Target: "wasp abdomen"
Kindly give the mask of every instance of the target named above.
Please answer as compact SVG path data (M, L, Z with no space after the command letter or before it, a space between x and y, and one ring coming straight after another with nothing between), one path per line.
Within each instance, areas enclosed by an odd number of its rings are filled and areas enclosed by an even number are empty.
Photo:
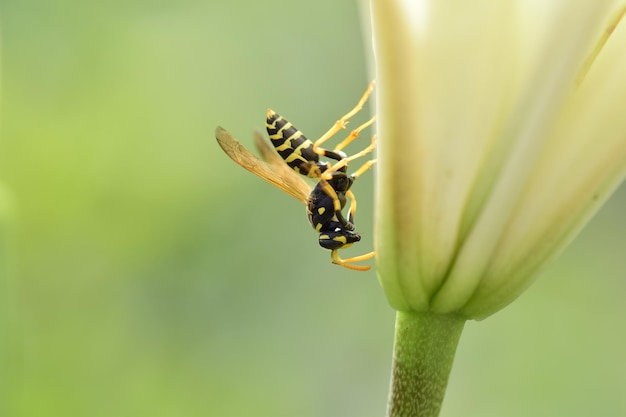
M319 166L319 155L313 150L313 143L302 134L296 127L279 115L271 110L268 110L266 123L266 127L270 140L278 153L292 169L303 175L317 177L320 171L316 169L312 171L312 166Z

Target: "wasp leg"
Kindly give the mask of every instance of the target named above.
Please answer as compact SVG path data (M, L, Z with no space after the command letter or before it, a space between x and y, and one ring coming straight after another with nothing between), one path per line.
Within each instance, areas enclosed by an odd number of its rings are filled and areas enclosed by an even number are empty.
M348 123L348 120L361 110L372 92L374 87L375 81L372 81L359 101L353 109L338 120L335 123L329 130L316 141L314 142L313 151L325 157L324 150L318 147L321 145L341 130L345 128ZM364 127L374 122L371 120L366 123ZM353 138L345 144L343 145L346 146Z
M373 116L371 119L361 125L356 129L353 130L340 144L335 147L335 151L341 150L350 144L354 140L359 137L360 132L364 129L370 126L376 120L376 116Z
M357 204L356 199L353 193L349 190L346 192L346 196L351 199L350 200L350 208L348 214L348 219L347 219L349 223L354 224L354 218L357 207Z
M338 171L347 165L351 161L364 156L371 152L375 149L376 145L376 136L372 136L372 139L370 145L361 151L357 153L345 158L340 160L325 171L325 174L322 174L322 178L329 180L331 176L332 178L332 173ZM364 165L370 165L362 171L365 172L374 162L370 161ZM363 168L362 166L357 172L362 170ZM354 173L352 176L355 178Z
M331 262L349 269L360 271L366 271L370 269L370 266L352 265L353 262L357 262L367 260L372 258L375 256L375 252L372 252L362 255L345 259L340 259L337 249L331 251Z
M325 180L321 178L319 185L322 189L324 193L328 195L333 201L333 207L334 213L338 221L345 229L350 231L354 230L354 224L344 218L342 211L342 207L341 202L334 188Z
M349 157L341 150L358 137L361 131L372 124L376 120L376 116L373 116L370 120L360 126L351 132L349 136L345 139L336 147L331 151L325 148L317 147L314 143L314 152L318 153L320 156L324 156L339 161L335 165L330 167L327 171L333 171L347 165L348 162L364 155L372 151L375 147L375 137L372 138L372 143L365 149L357 154L356 154Z
M372 167L377 161L378 160L374 159L366 162L356 171L352 174L349 176L354 180Z
M346 191L346 195L350 200L350 207L348 215L348 219L347 219L349 223L354 224L354 218L357 207L356 199L351 190ZM352 179L352 183L359 176L363 173L369 169L376 163L376 159L365 162L355 173L350 176Z

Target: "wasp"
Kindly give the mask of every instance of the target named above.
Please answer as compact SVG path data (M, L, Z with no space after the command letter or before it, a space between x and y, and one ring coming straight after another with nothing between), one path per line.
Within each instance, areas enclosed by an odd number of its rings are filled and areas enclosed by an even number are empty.
M374 88L372 81L355 107L337 121L327 132L314 142L306 138L303 133L281 116L269 109L267 113L266 126L271 145L259 132L255 132L255 144L262 159L257 157L225 130L219 126L216 130L216 137L219 144L228 156L241 166L305 204L307 209L307 216L312 226L319 234L319 243L323 248L331 250L331 261L346 268L363 271L370 270L369 266L353 265L353 263L373 258L376 253L372 252L359 256L343 259L338 254L339 249L346 248L359 241L362 237L355 232L354 219L357 205L354 195L350 189L356 179L375 164L375 159L366 162L352 174L347 173L348 163L369 153L375 148L375 135L368 147L359 152L349 156L342 150L358 137L360 132L375 121L375 116L355 129L339 144L333 150L322 148L323 144L346 127L350 119L361 110ZM311 187L303 178L304 176L318 180L315 187ZM350 206L347 219L343 215L342 211L350 198ZM320 156L334 161L321 161Z

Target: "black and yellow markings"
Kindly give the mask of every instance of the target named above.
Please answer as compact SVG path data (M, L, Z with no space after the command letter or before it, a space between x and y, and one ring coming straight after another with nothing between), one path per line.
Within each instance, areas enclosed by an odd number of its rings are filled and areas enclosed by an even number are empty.
M319 155L313 149L313 143L289 122L270 109L267 112L266 129L272 144L283 160L293 169L300 174L314 178L319 177L320 173L319 168L315 168L319 162Z
M338 161L345 159L346 155L338 149L334 150L330 150L321 148L306 138L306 136L288 121L270 109L267 110L266 129L272 143L279 154L289 166L301 174L313 178L319 178L322 172L331 166L326 162L319 162L319 157L322 156Z
M309 221L313 227L319 234L319 245L331 251L331 262L355 270L370 270L369 266L353 265L353 263L371 259L376 254L372 252L360 256L344 259L339 256L338 251L360 241L361 236L354 231L354 217L356 210L356 200L350 188L357 178L372 167L376 161L372 160L366 162L352 174L347 174L348 163L373 151L376 145L374 136L366 148L348 157L342 150L358 137L360 132L375 122L375 116L356 128L331 151L320 146L346 127L350 118L361 110L374 88L373 81L353 109L335 122L327 132L314 142L306 138L306 136L288 121L269 108L267 114L266 127L272 146L257 132L255 136L255 143L263 160L254 155L226 131L218 126L215 137L222 148L236 163L306 204ZM313 189L298 174L317 179L318 183ZM350 206L347 219L343 216L342 211L347 202L350 198ZM320 161L321 156L335 161L334 162Z
M338 244L339 247L343 248L347 247L348 243L347 238L345 235L340 235L332 236L329 234L320 234L319 239L322 240L327 241L331 241L337 244Z

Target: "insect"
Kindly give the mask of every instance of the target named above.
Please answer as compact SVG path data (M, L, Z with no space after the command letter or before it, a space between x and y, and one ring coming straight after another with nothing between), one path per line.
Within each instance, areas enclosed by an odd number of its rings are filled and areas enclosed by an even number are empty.
M337 251L361 240L361 236L354 231L354 217L356 210L356 200L350 188L356 179L375 164L375 160L368 161L352 174L347 174L348 163L369 153L375 148L375 136L370 145L356 154L348 156L341 150L359 136L360 132L374 122L374 117L353 130L341 143L331 150L322 148L322 144L346 127L350 118L360 111L373 89L374 83L372 82L355 107L336 122L324 135L313 143L289 122L271 110L267 114L266 127L270 138L271 146L259 132L255 132L255 144L262 159L257 157L220 126L216 130L217 141L228 156L241 166L282 190L306 205L308 219L313 227L319 234L319 243L323 248L331 250L331 261L346 268L363 271L370 270L369 266L353 265L353 263L369 259L374 256L374 252L346 259L340 257ZM305 176L319 180L313 189L301 176ZM343 215L342 210L350 198L350 206L347 220ZM320 161L320 157L331 159L335 162Z

